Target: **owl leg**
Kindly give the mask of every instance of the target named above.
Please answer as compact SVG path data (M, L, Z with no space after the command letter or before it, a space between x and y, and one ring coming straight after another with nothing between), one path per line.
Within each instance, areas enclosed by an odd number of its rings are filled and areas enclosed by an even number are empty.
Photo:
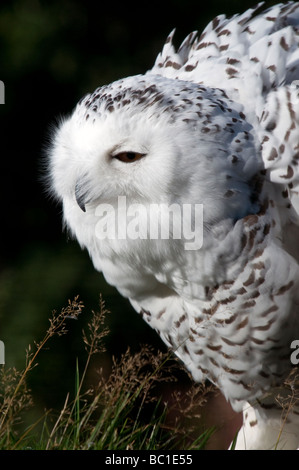
M258 403L253 406L247 403L243 409L243 425L238 434L235 450L295 450L299 448L299 417L297 408L292 410L284 409L278 406Z

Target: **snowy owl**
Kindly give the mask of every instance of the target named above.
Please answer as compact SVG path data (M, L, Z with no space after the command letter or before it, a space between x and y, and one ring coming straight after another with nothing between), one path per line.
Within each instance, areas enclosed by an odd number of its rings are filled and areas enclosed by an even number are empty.
M299 170L299 3L289 2L261 10L262 4L230 19L221 14L210 23L199 37L196 32L191 33L176 51L173 45L173 31L169 36L152 69L143 75L128 77L99 88L81 99L71 116L62 121L55 132L49 152L49 177L52 190L63 206L64 223L82 247L87 249L96 269L131 302L136 310L183 362L196 381L209 380L217 386L236 411L243 411L244 420L235 445L239 449L296 449L299 445L299 409L294 384L288 389L285 384L297 361L292 361L293 347L299 344ZM293 394L287 416L283 416L283 403L292 390Z

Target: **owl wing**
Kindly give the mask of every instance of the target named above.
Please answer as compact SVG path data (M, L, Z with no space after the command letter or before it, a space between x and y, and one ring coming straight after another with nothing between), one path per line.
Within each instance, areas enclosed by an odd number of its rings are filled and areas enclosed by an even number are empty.
M236 15L229 19L222 15L218 16L208 24L198 39L196 32L190 33L176 52L172 43L174 31L168 36L163 49L150 72L171 78L195 82L206 86L224 89L231 99L242 104L248 121L252 124L256 132L257 141L261 143L261 156L264 166L267 171L266 179L275 184L277 202L280 207L290 209L287 215L281 215L286 219L296 220L299 213L299 172L298 168L299 156L298 130L299 120L299 62L299 5L296 1L274 6L255 16L264 2L240 15Z

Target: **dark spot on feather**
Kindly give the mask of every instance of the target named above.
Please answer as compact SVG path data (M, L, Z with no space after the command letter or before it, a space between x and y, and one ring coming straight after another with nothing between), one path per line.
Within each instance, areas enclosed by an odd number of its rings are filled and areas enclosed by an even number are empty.
M290 47L286 42L285 37L282 37L280 41L280 46L286 51L288 51Z
M268 158L269 161L274 160L278 157L278 153L275 147L272 147L270 154Z
M294 171L292 167L290 166L288 166L287 171L288 172L284 175L281 175L281 179L282 178L288 179L293 177L294 173Z

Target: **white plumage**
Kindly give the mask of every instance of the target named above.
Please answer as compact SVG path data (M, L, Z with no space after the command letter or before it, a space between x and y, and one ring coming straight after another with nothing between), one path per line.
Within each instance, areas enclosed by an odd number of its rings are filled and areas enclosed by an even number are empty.
M299 3L288 1L256 15L258 7L229 19L222 15L212 21L199 38L192 32L176 52L173 46L171 33L153 68L145 74L126 78L100 88L82 99L71 116L62 122L55 135L49 155L51 185L56 196L62 201L65 224L83 247L87 248L95 266L125 296L129 298L133 306L182 360L197 382L208 379L217 385L236 410L244 409L244 425L238 436L237 448L297 448L299 444L299 422L296 404L290 412L283 428L281 422L282 411L275 398L288 393L283 383L292 369L290 344L299 337L299 202L298 193L299 131L299 99L296 81L299 77ZM154 238L148 236L148 216L153 205L162 206L203 204L203 243L199 249L185 250L186 237ZM98 227L114 227L116 216L119 229L126 230L128 223L118 199L126 200L126 208L138 203L144 210L138 220L139 237L117 236L113 238L99 236ZM166 218L162 209L161 226Z

